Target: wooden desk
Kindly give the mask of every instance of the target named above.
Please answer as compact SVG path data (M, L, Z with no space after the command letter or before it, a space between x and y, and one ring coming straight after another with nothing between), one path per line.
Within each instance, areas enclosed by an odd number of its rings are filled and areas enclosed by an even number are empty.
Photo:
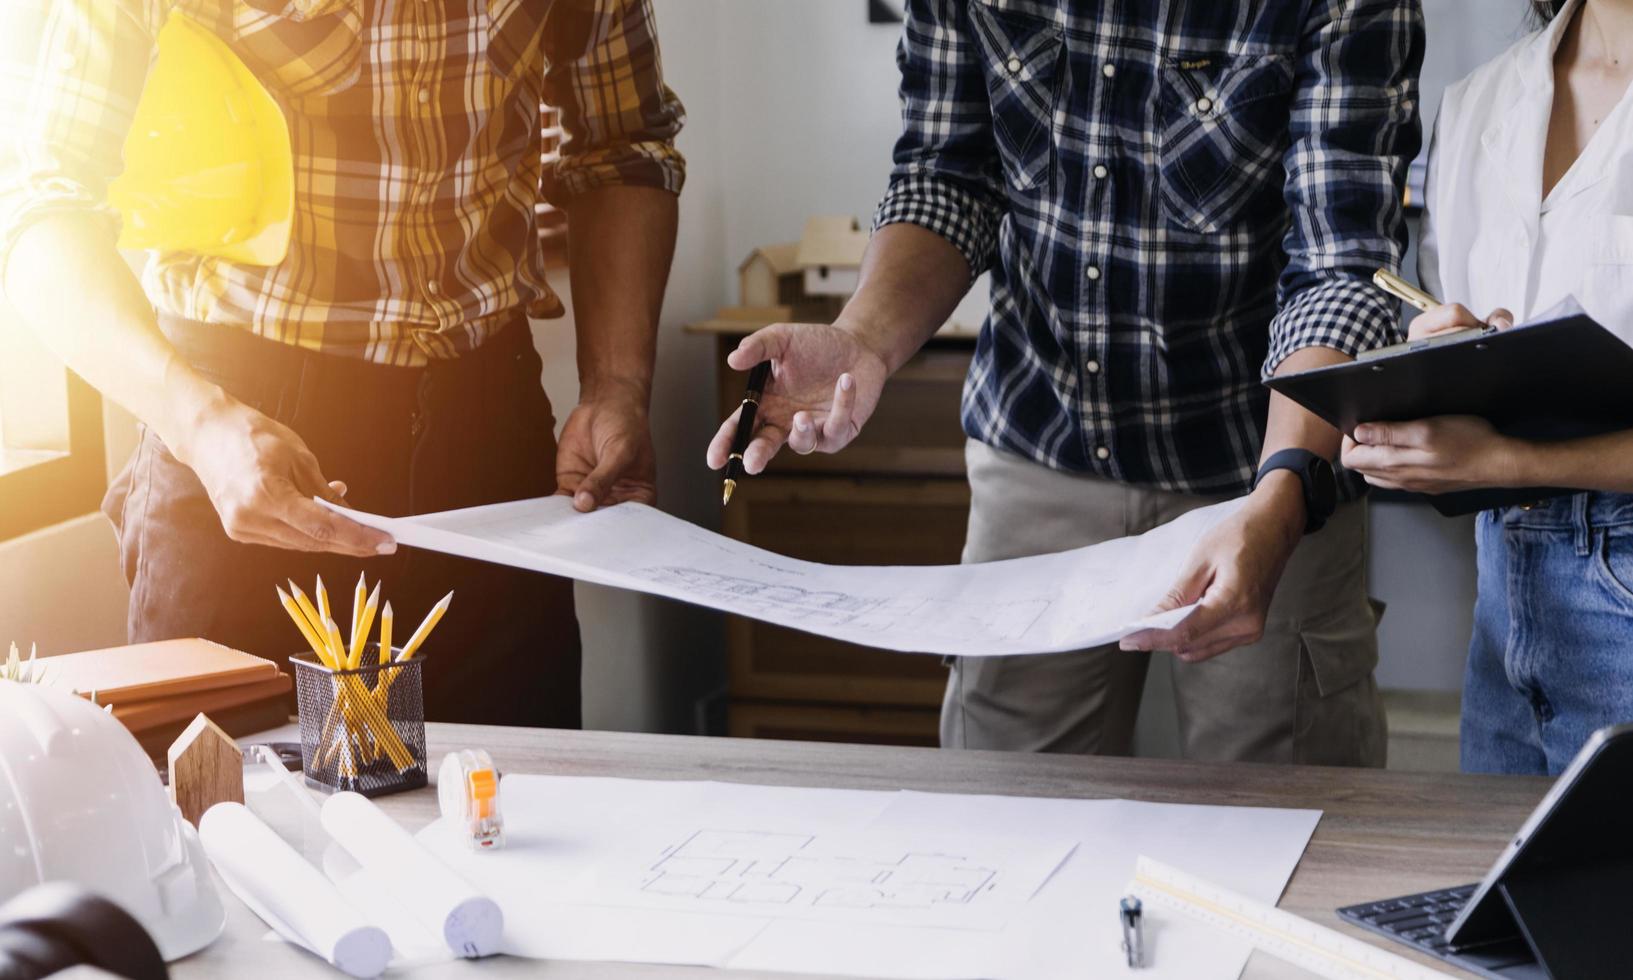
M1370 935L1342 924L1332 912L1341 905L1477 881L1549 786L1545 779L1363 771L1323 768L1026 755L894 747L427 725L433 773L444 752L465 747L486 747L502 771L654 779L705 779L766 784L1084 798L1116 797L1157 802L1300 807L1326 811L1280 906L1372 942ZM294 948L260 941L267 929L234 897L226 892L228 931L213 946L173 967L176 978L328 977L341 975ZM497 958L414 971L412 977L582 977L620 980L676 976L674 967ZM383 798L380 805L415 831L437 815L434 788ZM1244 976L1303 976L1263 957L1257 957ZM722 972L721 976L781 978L789 975Z

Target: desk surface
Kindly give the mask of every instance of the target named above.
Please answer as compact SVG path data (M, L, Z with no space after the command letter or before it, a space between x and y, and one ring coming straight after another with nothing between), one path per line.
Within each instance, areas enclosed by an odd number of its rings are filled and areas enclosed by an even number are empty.
M1370 941L1368 934L1342 924L1332 912L1338 906L1476 881L1547 789L1548 780L1294 767L944 751L928 749L438 725L426 726L433 771L445 752L464 747L486 747L502 771L663 779L706 779L770 784L1087 798L1118 797L1156 802L1320 808L1324 815L1281 903L1281 907ZM290 947L261 941L267 930L236 898L224 892L228 913L227 933L210 948L173 966L174 978L341 976L318 961ZM414 971L414 977L570 976L621 980L675 975L675 968L623 964L542 962L499 958ZM437 816L434 788L380 799L383 808L414 831ZM1304 975L1257 956L1245 975L1253 977Z

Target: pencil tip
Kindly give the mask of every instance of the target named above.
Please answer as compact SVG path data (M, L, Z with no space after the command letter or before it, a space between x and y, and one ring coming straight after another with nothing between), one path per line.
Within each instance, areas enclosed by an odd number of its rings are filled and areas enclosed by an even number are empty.
M728 479L723 482L722 506L729 504L734 492L736 484L734 480Z

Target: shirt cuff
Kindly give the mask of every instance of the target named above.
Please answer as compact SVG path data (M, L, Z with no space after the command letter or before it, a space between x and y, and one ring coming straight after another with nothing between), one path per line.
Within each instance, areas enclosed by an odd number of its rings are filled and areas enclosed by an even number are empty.
M996 251L1000 213L998 209L956 182L923 173L895 177L876 211L873 226L874 231L893 223L915 224L939 235L958 248L968 263L972 280L988 269Z
M644 186L662 189L678 195L685 184L686 166L684 157L670 142L652 141L626 144L562 160L545 173L541 189L545 200L558 207L565 207L573 198L594 189L606 186Z
M65 177L41 177L24 183L13 190L0 192L0 287L3 287L10 258L19 240L30 226L51 215L64 212L98 214L108 223L111 238L117 239L121 224L121 215L102 198L78 181Z
M1298 350L1314 347L1336 350L1353 358L1360 353L1388 345L1401 339L1398 305L1370 283L1348 278L1329 282L1301 291L1282 307L1271 323L1269 350L1263 368L1263 379L1268 380L1286 359Z

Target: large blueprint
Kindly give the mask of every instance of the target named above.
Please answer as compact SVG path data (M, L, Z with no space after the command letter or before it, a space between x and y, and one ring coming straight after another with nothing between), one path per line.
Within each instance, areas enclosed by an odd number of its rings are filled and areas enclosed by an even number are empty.
M1239 506L1233 501L1196 510L1145 534L1055 554L969 565L937 566L834 566L788 558L706 530L641 504L625 504L585 514L575 512L568 497L554 496L407 518L387 518L335 507L350 518L390 533L401 544L664 596L858 644L897 651L974 656L1059 652L1110 643L1144 628L1167 628L1182 619L1191 607L1149 615L1172 584L1199 537Z

